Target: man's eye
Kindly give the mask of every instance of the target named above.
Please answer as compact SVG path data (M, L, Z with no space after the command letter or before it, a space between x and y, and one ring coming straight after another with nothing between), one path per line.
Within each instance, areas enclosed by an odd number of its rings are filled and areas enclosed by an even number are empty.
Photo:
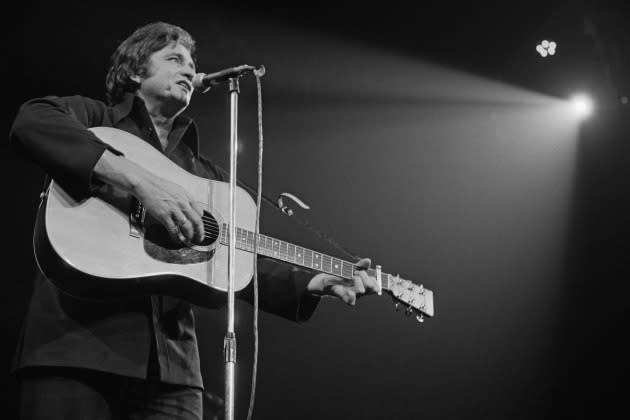
M179 57L169 57L168 60L172 61L179 62L181 61Z

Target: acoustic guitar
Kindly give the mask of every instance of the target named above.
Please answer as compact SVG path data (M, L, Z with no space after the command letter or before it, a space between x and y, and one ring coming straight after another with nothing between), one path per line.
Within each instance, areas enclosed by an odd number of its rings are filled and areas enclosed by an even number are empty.
M114 299L138 295L157 294L175 296L201 306L208 306L228 287L228 246L229 184L192 175L172 162L146 142L127 132L113 128L98 127L90 129L97 137L123 153L126 157L150 171L180 185L202 206L205 237L201 243L175 243L162 225L152 219L134 196L118 188L106 184L91 198L76 200L54 181L50 183L40 211L34 235L34 249L38 266L59 288L75 296L99 299ZM353 263L255 232L256 204L244 189L236 187L235 291L243 290L252 279L255 253L299 266L349 279L361 268ZM433 292L408 280L382 272L379 265L367 270L379 283L379 289L391 295L396 302L406 306L406 314L416 314L419 321L434 315Z

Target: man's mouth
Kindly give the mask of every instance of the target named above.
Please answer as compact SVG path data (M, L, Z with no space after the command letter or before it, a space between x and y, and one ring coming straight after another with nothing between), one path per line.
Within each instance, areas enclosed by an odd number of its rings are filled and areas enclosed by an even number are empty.
M185 88L188 92L192 91L192 87L191 84L185 81L180 81L176 83Z

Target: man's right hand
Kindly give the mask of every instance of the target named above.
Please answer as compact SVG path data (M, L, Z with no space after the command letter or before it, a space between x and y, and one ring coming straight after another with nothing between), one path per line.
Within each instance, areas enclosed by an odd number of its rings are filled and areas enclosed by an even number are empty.
M131 193L140 201L150 215L165 227L174 240L184 242L201 242L204 237L204 229L202 220L203 212L203 207L195 201L192 196L179 185L159 177L121 156L117 156L106 150L94 167L94 174L101 180Z
M203 212L202 206L197 202L179 185L165 179L154 176L135 186L135 195L146 209L148 213L165 227L173 239L183 242L201 242L204 237L204 228L202 220Z

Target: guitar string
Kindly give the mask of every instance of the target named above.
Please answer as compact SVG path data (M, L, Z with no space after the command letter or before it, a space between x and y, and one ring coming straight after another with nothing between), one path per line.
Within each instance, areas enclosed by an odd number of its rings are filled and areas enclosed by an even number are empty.
M296 262L300 257L290 253L289 251L282 251L282 247L278 247L278 251L274 251L276 256L277 255L282 258ZM350 262L310 250L305 249L305 252L309 252L314 255L317 254L321 255L322 261L329 259L336 259L341 262L341 265L346 264L350 264L355 269L360 267ZM321 271L337 275L343 275L343 267L340 272L335 272L332 267L329 269L325 269L323 262L320 267ZM244 240L242 234L240 239L237 238L237 242L241 243L245 242L248 250L253 248L253 242L248 238ZM266 245L264 240L259 240L260 250L267 251L273 248ZM315 268L312 263L308 266L307 261L309 260L314 261L312 256L308 258L302 258L302 265L313 268ZM221 236L220 231L215 229L210 231L204 230L206 234L210 233L217 234L217 237ZM368 273L374 273L375 269L367 268ZM384 275L395 276L385 273L382 274ZM299 246L293 245L297 248ZM330 263L332 266L332 261Z
M210 216L202 216L202 219L211 223L210 227L204 223L204 234L216 235L217 237L221 236L221 230L215 220ZM327 259L336 259L342 263L351 264L353 268L358 267L354 264L344 260L306 249L305 251L313 253L313 255L318 254L322 256L322 260ZM241 233L240 238L241 243L245 241L249 247L253 248L253 241L250 241L249 236L243 240L243 236ZM276 251L280 256L288 259L292 255L288 252L283 252L279 246L279 251ZM262 239L263 235L260 235L259 243L262 249L270 248L264 243L267 239ZM243 230L248 234L253 232L247 230ZM268 237L265 238L269 238L273 241L279 241ZM239 236L237 233L237 241L239 241ZM290 245L297 247L299 246L286 243ZM374 269L367 269L371 272ZM230 236L225 235L226 239ZM283 240L278 242L284 242Z
M227 235L221 235L222 229L217 230L215 227L208 227L204 229L204 233L212 235L223 236L226 240L230 237ZM237 235L237 241L243 242L247 242L247 244L253 246L253 242L248 234L246 237L242 233ZM322 255L323 258L329 258L338 260L343 262L350 263L341 259L326 255L326 254L316 252L311 250L305 249L305 252L313 252L311 253ZM296 249L301 247L291 244L287 242L274 239L267 237L266 238L276 241L276 245L281 249L280 243L286 243L288 247L288 245L294 246ZM270 248L264 243L268 240L261 235L258 242L263 248ZM278 251L284 254L289 255L288 251L286 252ZM252 233L252 232L246 230L247 234Z
M230 237L226 235L221 235L221 231L213 227L209 227L203 230L205 234L207 234L219 236L223 236L226 240ZM249 234L246 238L242 233L237 235L237 241L243 242L245 241L249 245L253 246L253 241L250 239ZM305 252L310 252L314 254L322 255L323 259L328 258L333 259L355 265L344 260L313 251L311 250L305 249ZM280 241L275 239L271 239L270 237L265 237L277 242L274 244L277 245L280 250L281 248L280 244L283 243L293 246L297 248L302 248L284 241ZM268 246L264 243L268 240L260 236L258 241L260 245L264 248L268 248L273 247L273 243L271 246ZM289 254L288 250L287 252L277 251L288 256ZM250 231L246 231L247 233L251 233Z
M339 261L339 265L349 264L354 268L358 268L360 267L350 262L333 257L310 250L306 249L304 255L308 252L312 253L313 255L317 254L321 255L321 259L323 262L319 267L322 271L338 275L343 275L343 268L336 270L332 268L333 260L335 259ZM263 251L268 251L273 250L274 254L286 260L294 262L298 262L301 257L288 251L284 251L279 246L277 251L263 243L265 241L259 241L259 248ZM302 265L313 268L317 268L317 263L313 264L315 257L312 256L308 257L305 256L301 258L302 262ZM253 249L253 242L248 239L244 240L242 237L236 240L241 244L245 243L244 249L248 250ZM371 268L367 270L370 274L375 271ZM330 264L331 268L329 270L324 267ZM330 262L326 262L327 258L332 260ZM307 263L311 260L310 264Z
M202 221L210 223L210 227L204 223L204 234L216 235L217 237L221 237L221 229L212 215L205 216L205 213L202 217ZM359 267L353 263L347 261L310 250L305 249L306 252L310 252L314 254L318 254L322 255L323 259L327 258L336 259L342 262L342 263L351 264L353 268ZM265 245L266 240L270 239L273 241L279 241L275 239L259 234L259 243L262 247L261 249L270 248ZM286 256L287 258L291 255L287 252L282 252L281 250L277 252L282 256ZM248 236L245 240L248 246L254 247L252 241L250 241ZM376 271L371 268L367 268L369 273ZM243 229L248 234L253 232ZM289 245L295 246L297 248L299 246L287 243ZM225 235L227 240L230 236ZM239 236L237 233L237 241ZM240 242L244 242L242 238ZM267 239L263 239L264 236ZM382 273L388 275L387 273Z

